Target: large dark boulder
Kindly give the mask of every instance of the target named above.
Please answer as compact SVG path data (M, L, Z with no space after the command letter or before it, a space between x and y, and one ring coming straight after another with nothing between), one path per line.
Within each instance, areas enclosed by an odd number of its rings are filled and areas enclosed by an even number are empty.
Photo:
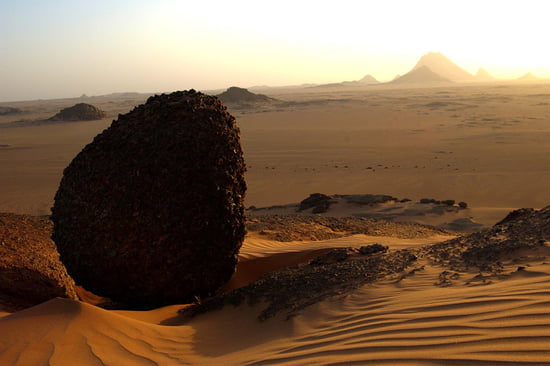
M245 166L236 122L218 99L192 90L153 97L127 114L122 115L80 152L66 169L55 198L52 214L54 225L53 239L69 272L78 284L95 293L132 306L145 308L188 301L194 297L209 295L231 278L236 265L238 253L245 235L243 199L246 187L244 179Z
M59 259L59 254L51 238L51 222L47 218L5 213L0 213L0 309L11 311L18 310L38 304L56 297L65 297L73 299L77 299L74 282Z
M92 105L84 103L78 103L71 107L65 108L58 113L54 116L49 119L51 121L87 121L100 120L106 116L105 112Z

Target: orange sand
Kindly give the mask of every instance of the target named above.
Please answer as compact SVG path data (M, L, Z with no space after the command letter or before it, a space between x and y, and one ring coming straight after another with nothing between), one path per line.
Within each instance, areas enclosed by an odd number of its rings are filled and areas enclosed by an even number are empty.
M332 298L307 308L289 321L279 316L261 323L257 319L262 304L251 308L244 304L236 308L230 306L185 321L176 314L180 306L171 306L147 312L129 311L107 311L88 304L62 299L56 299L26 310L0 318L0 365L11 365L275 365L349 364L396 365L455 365L550 364L550 264L540 260L526 270L514 273L490 284L465 284L477 274L473 273L452 286L445 288L434 286L440 269L428 266L423 270L403 279L390 278L380 283L365 286L345 296ZM299 255L300 246L304 251L340 246L359 246L374 241L388 243L392 248L416 246L443 239L439 237L419 241L385 238L372 238L359 235L325 242L288 243L272 242L255 238L247 239L242 252L243 263L269 259L280 266ZM263 270L248 267L254 276Z

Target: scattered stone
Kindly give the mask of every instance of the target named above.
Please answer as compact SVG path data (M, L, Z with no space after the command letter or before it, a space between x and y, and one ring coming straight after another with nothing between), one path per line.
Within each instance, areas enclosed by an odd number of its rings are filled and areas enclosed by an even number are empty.
M50 237L52 227L51 223L47 218L5 213L0 213L0 308L9 311L14 311L33 306L56 297L64 297L78 300L74 282L59 259L59 255L53 242Z
M127 114L122 115L80 152L67 167L56 195L52 215L54 226L53 236L64 264L77 283L92 292L136 308L148 308L189 301L196 296L208 296L231 278L237 262L237 255L245 234L243 199L246 187L244 179L245 166L235 120L217 98L190 90L154 96Z
M381 244L376 243L367 246L363 246L359 248L359 250L360 254L365 255L371 255L376 253L387 252L388 250L388 246L381 245Z
M461 209L466 209L468 206L469 205L465 202L459 202L458 205Z
M422 204L431 204L431 203L435 204L439 204L441 202L439 201L434 200L436 199L427 198L423 198L418 201Z
M442 203L441 204L449 206L453 206L455 204L455 200L444 200L440 202Z
M92 105L84 103L78 103L71 107L63 109L58 113L54 116L48 119L50 121L85 121L98 120L102 119L107 115L103 111Z
M348 203L356 204L361 205L375 205L384 203L392 201L399 201L398 199L392 196L388 195L366 194L359 194L355 195L340 195L336 196L345 198Z
M310 261L309 265L321 265L330 264L346 260L349 256L355 252L352 248L337 248L333 249L326 253L321 255L314 259Z

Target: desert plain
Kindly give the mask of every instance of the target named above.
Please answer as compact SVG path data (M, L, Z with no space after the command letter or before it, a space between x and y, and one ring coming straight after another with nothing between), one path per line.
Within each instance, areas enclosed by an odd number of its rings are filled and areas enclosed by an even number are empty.
M550 250L546 241L537 251L505 257L497 270L444 268L422 256L413 271L391 273L350 290L338 292L296 309L294 313L279 312L261 321L257 318L266 303L230 305L188 318L178 312L185 304L148 311L108 310L95 306L97 298L81 295L81 302L58 298L19 312L0 312L0 364L11 365L285 365L523 365L550 365ZM493 83L431 87L334 86L260 90L275 100L268 103L228 103L228 109L238 120L247 169L247 212L252 223L270 215L294 215L298 203L313 193L332 195L388 195L412 201L387 203L377 206L377 212L412 208L422 198L467 202L467 208L441 214L422 213L395 220L440 226L459 218L489 229L513 210L526 207L540 209L550 205L550 83L497 82ZM2 103L23 110L21 114L0 116L0 212L48 216L64 169L78 152L119 115L146 101L147 94L124 93L94 97ZM279 227L250 230L241 250L235 279L224 289L226 293L259 278L267 272L310 261L318 255L336 248L354 248L379 243L394 249L415 249L463 236L465 232L432 228L405 234L384 230L365 233L349 232L327 237L294 236ZM60 110L83 100L107 112L106 119L84 122L43 122ZM339 203L320 216L366 215L373 209ZM291 238L277 241L277 229Z

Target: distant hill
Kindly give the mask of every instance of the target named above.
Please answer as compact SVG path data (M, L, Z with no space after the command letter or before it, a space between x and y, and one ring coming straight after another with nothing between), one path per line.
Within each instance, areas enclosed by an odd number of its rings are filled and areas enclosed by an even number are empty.
M517 79L515 80L526 81L532 81L541 80L533 74L529 72L525 74Z
M321 87L338 87L351 86L355 86L360 87L358 86L372 85L379 84L379 81L375 79L372 75L368 74L361 79L359 80L349 81L345 81L337 83L322 84L315 87L323 88Z
M105 112L92 105L84 103L78 103L71 107L65 108L58 113L54 116L48 119L48 121L83 121L100 120L106 116Z
M478 81L492 81L496 80L488 71L483 68L479 68L475 76Z
M226 91L216 96L224 103L229 104L248 104L265 103L269 103L277 100L262 94L256 94L251 92L244 88L236 87L229 87Z
M358 80L358 83L363 84L379 84L379 81L371 75L369 74L365 76L362 79Z
M418 68L415 68L406 74L397 78L390 82L390 84L427 84L425 85L434 84L446 84L454 82L434 72L427 66L422 66Z
M457 82L469 82L476 81L476 77L461 68L444 55L438 52L431 52L422 56L413 69L418 69L426 65L430 70L444 78Z

